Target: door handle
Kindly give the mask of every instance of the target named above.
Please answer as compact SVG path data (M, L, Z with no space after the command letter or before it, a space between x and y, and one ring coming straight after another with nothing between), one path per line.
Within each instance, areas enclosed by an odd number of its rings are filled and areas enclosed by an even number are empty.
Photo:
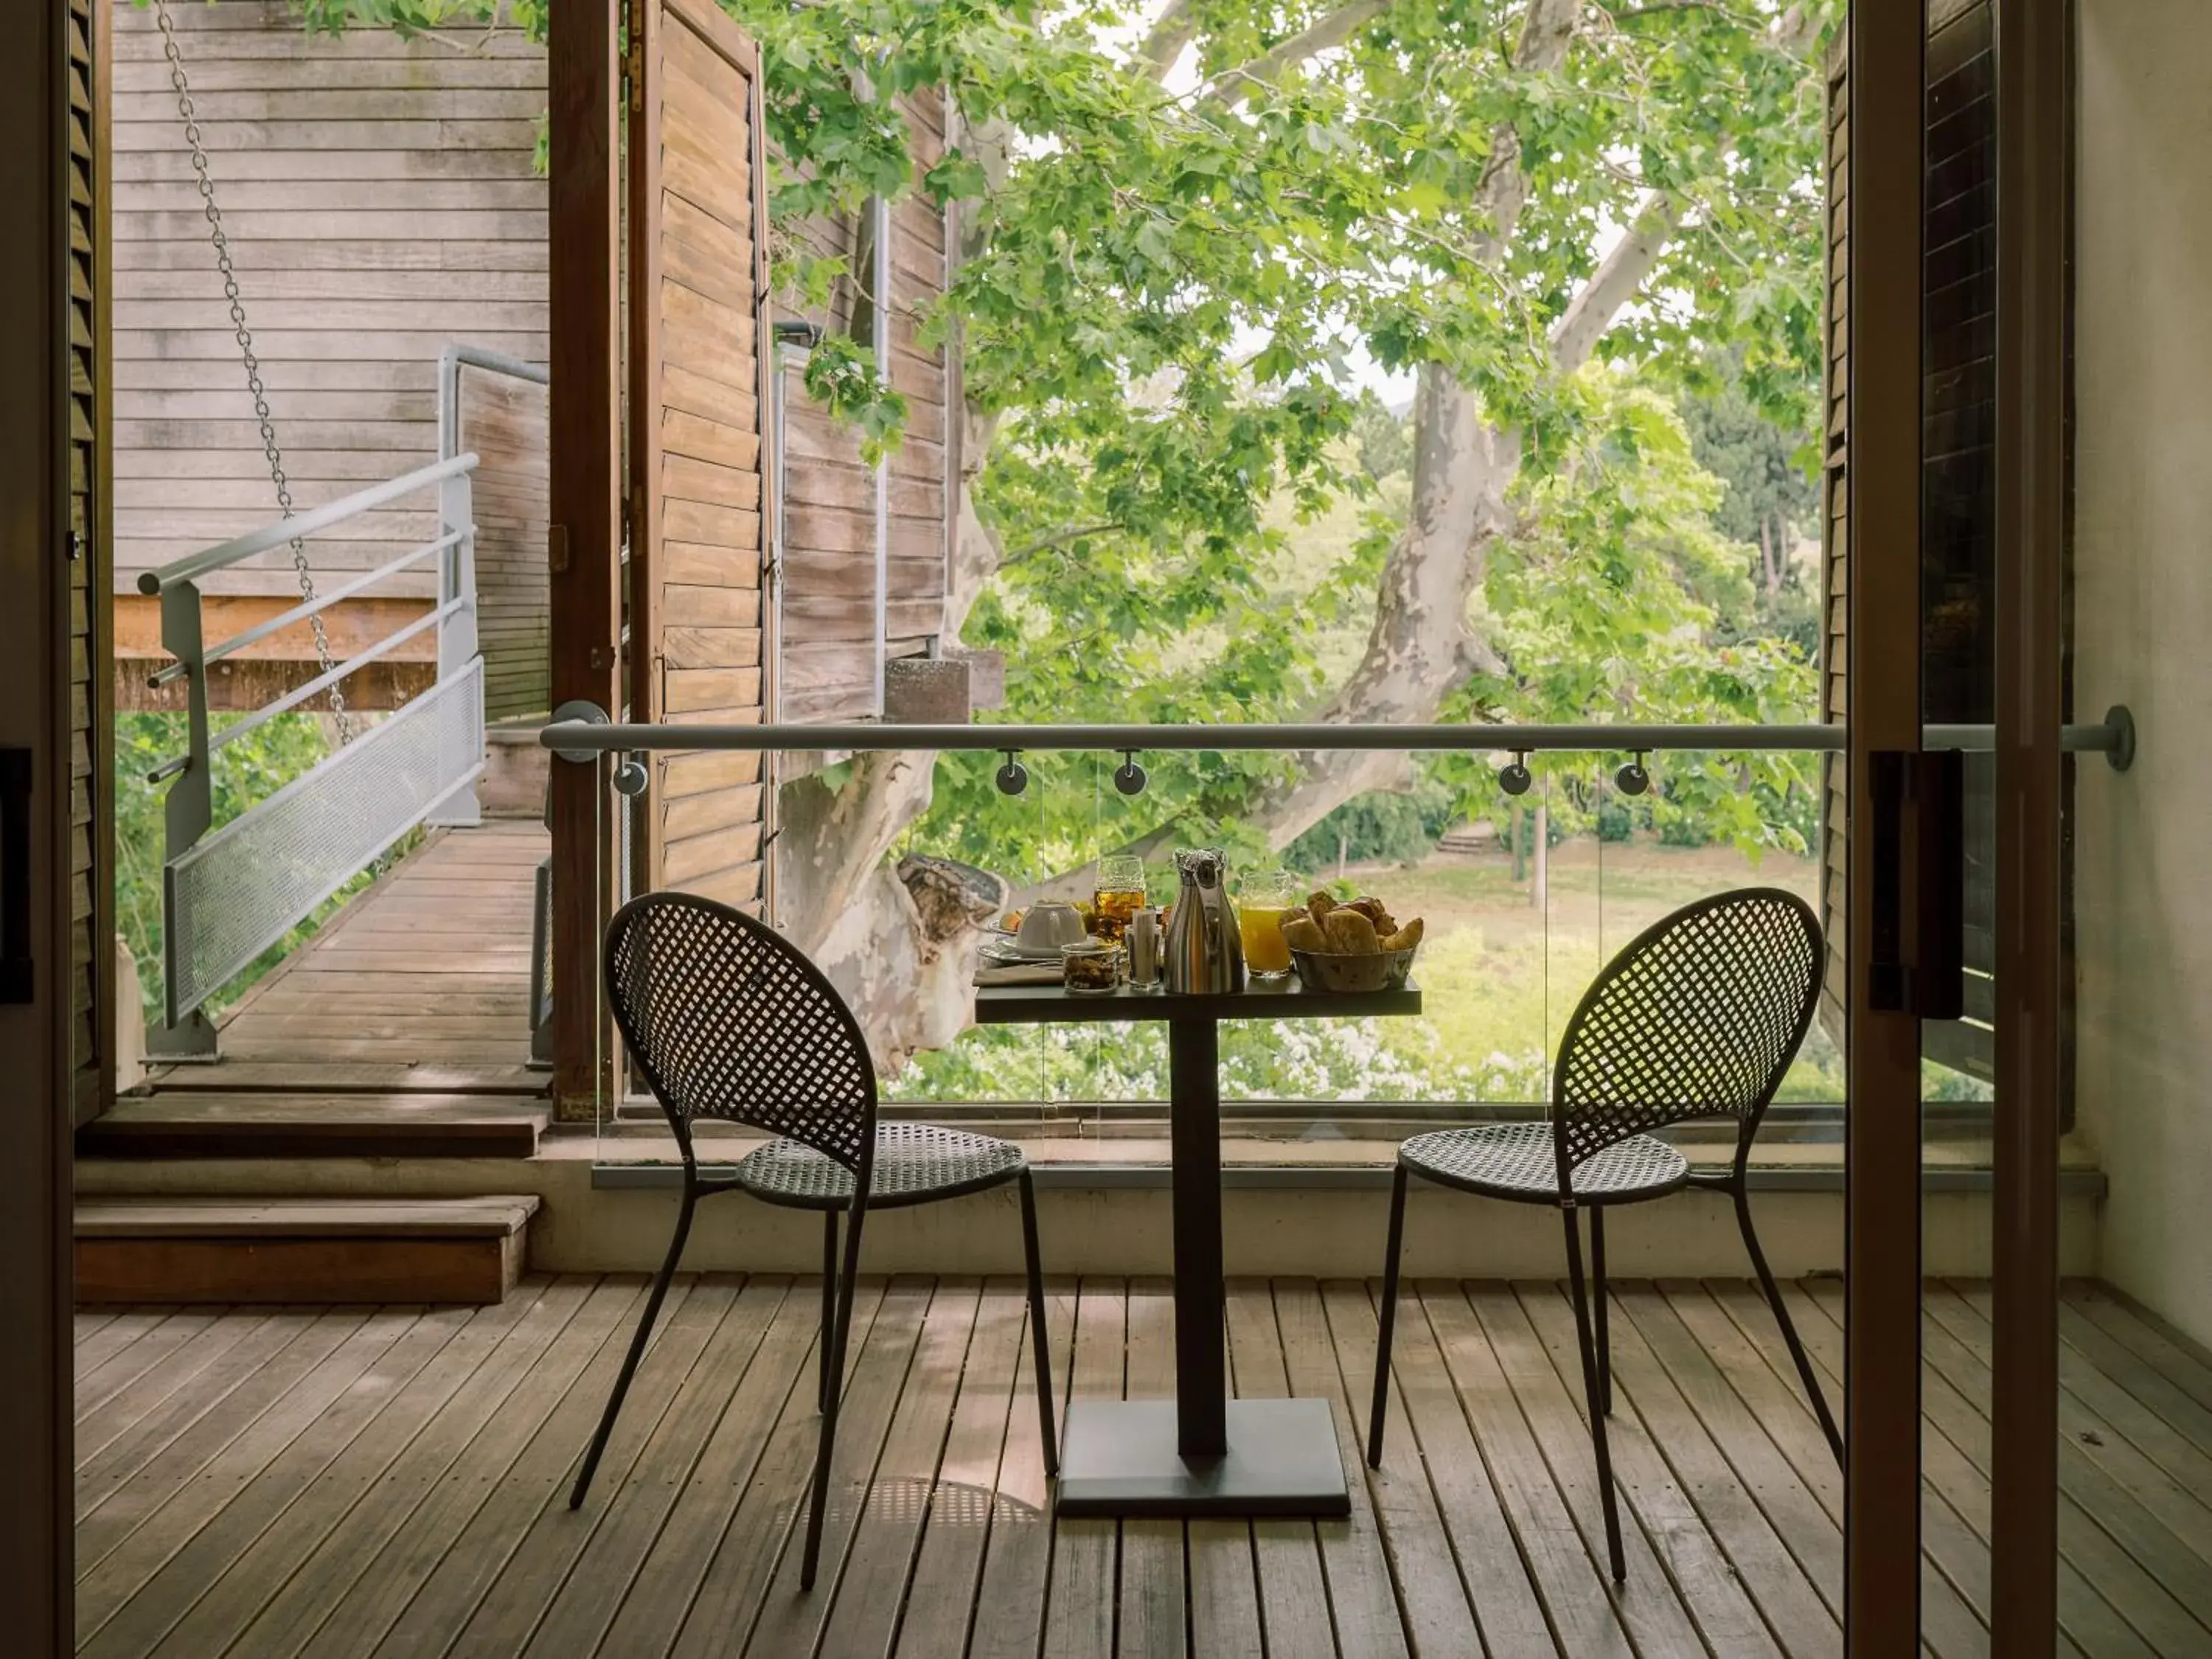
M1964 1015L1964 757L1958 750L1877 750L1869 758L1872 902L1869 1003L1876 1011L1910 1013L1924 1019L1958 1019Z
M0 749L0 1004L26 1004L33 1001L34 988L32 954L32 806L33 751L27 748Z

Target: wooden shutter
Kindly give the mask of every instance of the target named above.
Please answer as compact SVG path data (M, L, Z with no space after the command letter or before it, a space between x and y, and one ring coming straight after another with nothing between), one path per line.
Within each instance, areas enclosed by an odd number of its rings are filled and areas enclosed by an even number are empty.
M69 872L72 904L69 969L70 1097L74 1121L81 1125L104 1108L112 1094L114 961L112 780L112 603L103 575L112 553L112 416L108 386L108 239L106 229L110 17L105 0L70 0L65 10L69 44L70 290L69 506L73 551L68 569L70 822Z
M1823 592L1820 684L1821 720L1828 725L1844 726L1848 715L1848 421L1849 149L1848 30L1838 29L1828 55L1827 356L1823 480L1822 556ZM1829 955L1820 1012L1824 1026L1840 1048L1845 1042L1848 833L1848 756L1831 753L1823 757L1823 803L1820 828L1820 914Z
M629 698L634 718L660 723L757 723L765 706L762 597L771 503L762 483L771 465L761 322L767 289L765 173L757 49L709 0L635 0L631 11L629 131ZM643 810L637 874L644 885L685 889L748 908L762 900L763 796L758 755L680 751L654 756Z

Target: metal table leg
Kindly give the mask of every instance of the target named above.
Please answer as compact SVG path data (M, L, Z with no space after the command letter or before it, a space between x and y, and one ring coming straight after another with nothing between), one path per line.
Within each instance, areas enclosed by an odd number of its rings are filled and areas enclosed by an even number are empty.
M1075 1400L1069 1407L1056 1498L1060 1513L1069 1516L1343 1516L1349 1512L1348 1489L1330 1402L1321 1399L1228 1401L1224 1345L1218 1026L1211 1018L1180 1018L1169 1020L1177 1394L1175 1401Z

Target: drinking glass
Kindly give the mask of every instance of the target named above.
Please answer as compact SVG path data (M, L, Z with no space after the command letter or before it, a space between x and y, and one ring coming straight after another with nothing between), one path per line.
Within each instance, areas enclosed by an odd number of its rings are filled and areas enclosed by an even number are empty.
M1240 878L1235 902L1247 971L1254 979L1272 980L1287 975L1292 965L1289 945L1281 930L1284 917L1300 906L1304 886L1298 878L1288 871L1277 868L1249 872Z
M1142 859L1135 854L1117 854L1103 855L1098 860L1094 896L1097 936L1109 943L1120 944L1131 919L1146 901L1146 880Z

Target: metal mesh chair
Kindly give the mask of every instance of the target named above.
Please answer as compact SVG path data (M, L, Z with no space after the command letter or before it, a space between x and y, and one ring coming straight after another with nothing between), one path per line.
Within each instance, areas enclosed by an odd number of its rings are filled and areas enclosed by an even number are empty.
M1561 1212L1611 1570L1617 1582L1626 1574L1605 1421L1611 1407L1603 1222L1607 1208L1697 1187L1730 1193L1745 1246L1820 1422L1840 1462L1841 1437L1755 1235L1748 1203L1747 1160L1759 1126L1807 1031L1821 983L1825 959L1817 919L1802 899L1778 889L1745 889L1698 901L1662 919L1623 948L1588 990L1568 1024L1555 1067L1550 1121L1455 1128L1414 1137L1401 1145L1394 1177L1369 1446L1370 1465L1380 1467L1408 1176L1493 1198L1558 1206ZM1737 1152L1728 1170L1694 1172L1682 1154L1651 1132L1686 1120L1735 1119ZM1595 1297L1586 1287L1577 1211L1589 1211Z
M570 1508L582 1504L684 1249L697 1200L717 1191L744 1190L771 1204L821 1211L824 1219L819 1404L822 1416L800 1583L811 1589L815 1576L844 1370L863 1221L870 1210L923 1204L1018 1182L1022 1211L1029 1306L1047 1473L1056 1474L1057 1460L1032 1178L1021 1149L1008 1142L928 1124L878 1124L876 1080L863 1034L846 1003L817 967L769 927L729 907L688 894L653 892L626 904L613 916L605 945L604 970L618 1029L665 1114L683 1159L682 1200L671 1244L571 1495ZM702 1117L741 1123L776 1136L711 1180L701 1177L691 1128ZM839 1267L839 1212L849 1217Z

